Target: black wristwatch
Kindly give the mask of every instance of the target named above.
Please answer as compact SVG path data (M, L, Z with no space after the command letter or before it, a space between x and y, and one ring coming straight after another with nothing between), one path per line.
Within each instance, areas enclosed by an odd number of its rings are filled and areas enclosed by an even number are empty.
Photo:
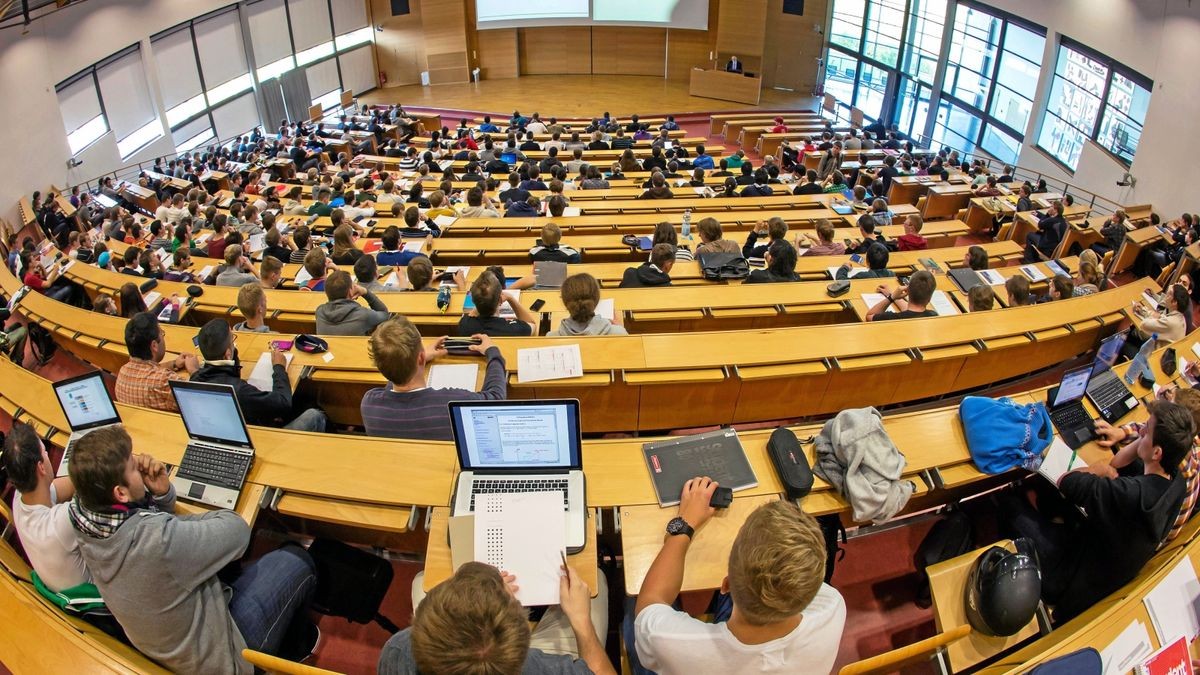
M666 525L666 531L670 536L681 535L686 535L690 540L695 532L694 528L687 523L682 517L675 517Z

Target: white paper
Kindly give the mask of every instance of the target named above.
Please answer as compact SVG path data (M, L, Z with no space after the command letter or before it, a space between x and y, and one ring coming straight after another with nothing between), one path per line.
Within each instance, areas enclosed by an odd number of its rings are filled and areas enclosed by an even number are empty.
M199 248L205 246L206 244L212 236L212 233L203 233L193 238L193 247Z
M976 271L986 284L990 286L997 286L1004 285L1006 281L1005 277L996 271L994 270L985 269Z
M961 314L958 308L953 301L943 291L935 290L932 297L930 305L937 313L940 316L948 316Z
M564 208L563 213L563 217L570 217L581 216L582 211L580 207L571 207L569 206Z
M247 241L248 248L251 253L254 253L266 249L265 234L257 234L249 237Z
M504 318L516 318L515 312L507 300L504 300L498 308L497 311L497 316ZM519 301L521 292L519 289L513 290L509 290L505 289L504 293L510 295L515 299Z
M403 246L403 252L419 253L423 253L424 239L417 239L417 240L405 242Z
M476 497L474 543L476 561L483 562L514 575L519 588L515 596L523 606L556 605L560 602L561 555L565 550L565 515L562 507L564 494L560 491L521 493L481 494Z
M391 272L382 283L385 288L394 289L399 289L400 285L399 278L396 272Z
M479 368L478 364L435 364L429 370L427 385L430 389L461 389L469 391L476 391Z
M1077 457L1076 453L1069 448L1056 434L1045 454L1042 463L1038 469L1038 473L1042 475L1053 484L1057 486L1058 482L1062 475L1072 469L1082 466L1085 462Z
M581 377L583 372L580 348L578 344L572 344L550 347L519 349L517 353L518 359L518 382L521 383Z
M271 355L270 351L261 353L246 383L248 383L261 391L270 393L273 389L273 365L271 362ZM294 355L290 353L285 353L286 362L285 367L290 366Z
M597 305L595 309L595 314L607 319L613 322L615 313L614 300L611 298L606 298L601 300Z
M298 271L295 278L295 283L298 287L302 287L310 281L312 277L305 267L302 266Z
M706 187L692 187L693 191L698 195L703 197L706 193Z
M1147 628L1144 623L1139 620L1133 620L1101 653L1103 675L1124 675L1142 663L1153 654L1153 650Z
M851 267L848 272L848 277L852 278L857 275L869 271L865 268L857 267ZM837 273L842 267L838 266L836 267L831 267L827 268L830 279L837 279Z
M879 303L885 300L887 298L883 294L875 293L863 293L861 296L867 310L869 310ZM887 308L883 311L886 313L890 313L894 311L894 305L889 304Z
M1144 598L1144 602L1161 644L1166 645L1183 636L1190 642L1200 634L1200 584L1190 558L1184 558Z
M161 300L162 296L158 291L150 291L143 296L144 303L148 309L153 309L157 303Z
M1147 291L1143 291L1142 298L1146 304L1148 309L1155 310L1160 304L1157 298L1153 295Z
M439 215L433 219L434 224L441 228L445 228L453 224L458 218L454 216L444 215Z
M1020 266L1021 271L1025 274L1030 281L1035 282L1045 280L1047 277L1037 266L1031 264L1027 265Z
M334 356L331 352L327 352L323 354L322 359L326 364L334 360Z
M1198 357L1200 357L1200 342L1195 342L1197 343L1193 343L1192 350L1194 354Z
M159 248L155 254L158 258L160 262L165 262L169 259L173 258L173 253L165 248Z
M1057 275L1061 275L1070 276L1069 271L1058 262L1059 261L1052 260L1045 262L1048 268Z
M201 281L205 279L212 273L213 269L213 265L207 265L202 268L196 276L197 281Z

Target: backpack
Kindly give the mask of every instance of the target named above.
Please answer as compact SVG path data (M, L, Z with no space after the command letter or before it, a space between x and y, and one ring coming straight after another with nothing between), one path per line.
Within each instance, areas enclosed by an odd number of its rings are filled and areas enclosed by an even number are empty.
M845 549L841 545L847 543L847 537L845 528L838 514L834 513L815 517L824 535L827 555L824 582L827 584L831 583L837 562L845 557Z
M931 565L948 560L968 552L974 548L974 534L973 523L965 513L959 510L951 510L944 517L936 522L919 545L914 555L914 564L922 579L916 595L916 602L919 607L927 608L932 605L931 593L927 569Z
M699 257L700 264L704 278L708 280L743 279L749 276L750 272L748 261L740 253L712 252L710 253L701 253Z

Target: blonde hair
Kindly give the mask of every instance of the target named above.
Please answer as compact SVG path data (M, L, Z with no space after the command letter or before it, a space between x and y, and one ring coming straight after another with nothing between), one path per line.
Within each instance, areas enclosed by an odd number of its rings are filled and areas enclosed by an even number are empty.
M332 252L335 257L339 257L347 254L354 249L353 228L348 224L342 224L335 229L334 234L334 244Z
M412 378L417 368L417 356L423 349L420 335L416 327L405 317L398 316L390 319L377 327L368 340L368 353L378 371L394 384L405 384Z
M741 528L732 546L728 569L730 592L735 606L751 625L764 625L784 620L801 612L814 598L823 582L826 560L826 547L823 535L816 521L789 501L775 501L760 507L751 514Z
M240 287L237 298L237 305L239 310L246 319L250 319L256 315L260 307L265 307L265 293L259 282L249 282Z
M981 284L971 288L968 294L970 312L985 311L993 309L995 298L995 294L989 286Z
M542 227L541 238L544 245L557 245L561 240L561 229L556 223L549 223Z
M324 250L319 247L313 247L305 256L303 264L304 268L313 279L320 279L325 276L326 264L326 255Z

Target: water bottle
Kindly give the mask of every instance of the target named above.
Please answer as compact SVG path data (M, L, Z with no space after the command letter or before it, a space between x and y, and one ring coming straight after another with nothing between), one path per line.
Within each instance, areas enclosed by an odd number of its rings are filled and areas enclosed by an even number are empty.
M681 236L685 239L690 239L691 215L691 209L687 209L683 212L682 219Z
M446 313L450 305L451 297L451 290L450 286L440 286L436 300L437 306L442 313Z
M1155 349L1158 338L1157 333L1153 333L1151 337L1142 344L1133 360L1124 377L1127 384L1132 384L1144 374L1148 374L1152 379L1153 373L1149 365L1149 355Z

